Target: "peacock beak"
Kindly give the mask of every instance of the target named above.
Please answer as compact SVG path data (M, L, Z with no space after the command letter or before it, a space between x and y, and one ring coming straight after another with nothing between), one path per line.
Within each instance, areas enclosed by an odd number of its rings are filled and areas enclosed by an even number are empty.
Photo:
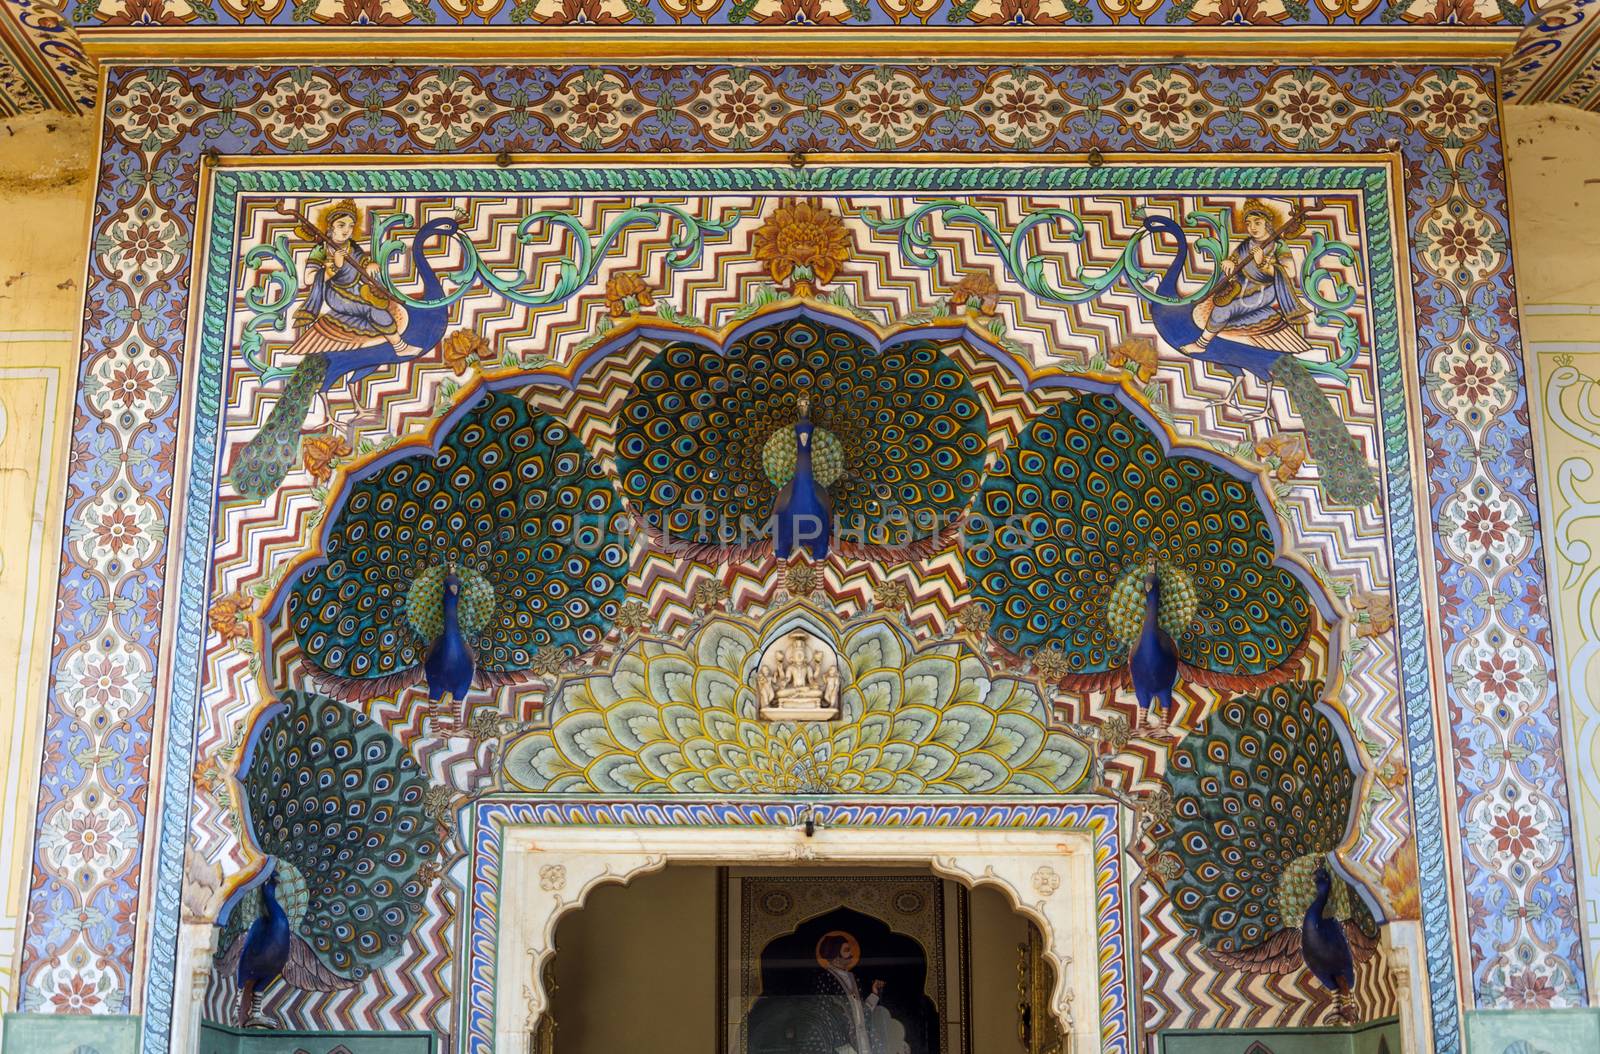
M799 437L799 443L801 447L808 447L810 436L808 433L802 433Z

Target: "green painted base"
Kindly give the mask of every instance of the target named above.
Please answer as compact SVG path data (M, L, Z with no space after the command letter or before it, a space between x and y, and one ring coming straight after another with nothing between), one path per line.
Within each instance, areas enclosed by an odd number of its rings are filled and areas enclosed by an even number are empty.
M6 1013L0 1036L0 1049L12 1054L136 1054L139 1043L139 1016Z
M1160 1033L1158 1039L1158 1054L1402 1054L1400 1025L1396 1017L1353 1026L1316 1028L1217 1030L1167 1030Z
M243 1030L210 1022L201 1022L199 1054L438 1054L437 1036L433 1033L420 1031L352 1032L249 1029Z
M1600 1052L1600 1009L1582 1009L1494 1011L1490 1010L1469 1011L1466 1017L1466 1054L1578 1054L1582 1052Z

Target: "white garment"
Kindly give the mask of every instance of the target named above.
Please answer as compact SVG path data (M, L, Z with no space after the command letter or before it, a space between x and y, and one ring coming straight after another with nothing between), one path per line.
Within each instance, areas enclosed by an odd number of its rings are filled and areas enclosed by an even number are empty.
M875 992L863 1000L853 973L830 966L826 967L839 984L850 1003L855 1041L854 1048L842 1047L835 1054L872 1054L866 1016L878 1005L879 997Z

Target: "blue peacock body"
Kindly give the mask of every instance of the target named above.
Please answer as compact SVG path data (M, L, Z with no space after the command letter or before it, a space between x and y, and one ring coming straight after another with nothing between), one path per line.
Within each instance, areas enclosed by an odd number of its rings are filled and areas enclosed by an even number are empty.
M241 781L250 839L274 862L275 898L283 907L293 935L281 975L292 987L329 991L359 983L370 971L398 955L419 914L426 889L417 872L438 853L437 825L424 813L427 778L396 739L366 717L327 697L292 691L279 697L283 708L262 728ZM229 916L222 935L223 971L231 976L248 953L245 937L262 913L259 899L252 890Z
M992 608L991 634L1007 649L1026 658L1046 647L1062 650L1068 686L1093 691L1128 683L1128 659L1143 630L1147 575L1154 572L1160 584L1160 624L1176 645L1186 679L1236 689L1283 680L1309 642L1315 612L1305 585L1278 565L1272 526L1249 486L1206 460L1164 452L1152 431L1112 395L1082 394L1047 407L997 461L983 484L965 549L966 573L973 596Z
M752 334L717 352L684 342L668 346L644 369L622 410L618 439L618 464L623 496L641 513L655 543L666 550L706 557L740 557L770 543L770 523L783 490L796 476L800 400L809 398L813 479L827 492L840 530L832 546L848 555L893 559L943 538L979 484L987 441L987 423L977 394L963 371L933 342L917 341L878 351L852 332L799 318Z
M618 611L629 561L621 505L600 466L565 425L508 393L483 394L436 451L401 458L354 484L329 529L323 561L294 585L288 603L290 624L306 656L334 694L351 699L375 698L421 679L424 660L444 630L443 592L452 573L461 583L457 618L483 683L503 683L533 668L542 649L557 649L570 658L599 643Z

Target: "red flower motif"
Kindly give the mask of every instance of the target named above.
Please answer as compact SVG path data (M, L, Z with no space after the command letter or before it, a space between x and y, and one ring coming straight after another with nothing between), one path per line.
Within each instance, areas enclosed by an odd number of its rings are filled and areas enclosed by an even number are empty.
M1465 263L1480 257L1488 245L1479 230L1458 219L1453 221L1441 230L1437 240L1440 251L1446 257L1461 263Z
M1491 824L1490 833L1501 853L1519 858L1533 849L1538 834L1531 821L1522 814L1520 810L1512 808L1498 818Z
M1449 381L1458 398L1474 406L1486 399L1493 393L1496 382L1494 375L1486 365L1468 360L1463 360L1455 365L1449 376Z
M740 129L756 124L760 118L761 110L759 97L753 90L740 86L726 93L716 108L724 121L735 128Z
M592 131L598 131L608 126L612 121L614 110L614 102L603 86L595 85L587 85L577 92L572 110L575 123Z
M179 108L172 97L173 93L165 87L150 87L138 94L128 105L127 118L132 125L142 130L148 135L158 135L168 133L176 122Z
M116 699L129 687L126 673L122 665L107 659L97 661L92 660L87 664L78 685L89 701L102 708Z
M273 112L285 125L297 131L302 131L318 122L322 110L320 101L316 93L304 87L294 88L279 102L274 105Z
M1511 528L1499 511L1483 504L1478 504L1468 510L1463 520L1462 529L1472 542L1479 547L1487 548L1504 542Z
M1451 86L1442 89L1430 98L1428 105L1428 113L1433 120L1451 132L1468 122L1472 115L1473 110L1472 103L1462 88Z
M99 995L78 976L71 976L64 986L50 997L58 1012L73 1013L89 1013L93 1007L101 1002Z
M1493 694L1502 702L1513 692L1518 690L1519 686L1526 677L1503 656L1497 654L1481 660L1474 678L1483 685L1486 692Z
M1522 1009L1551 1007L1558 993L1545 977L1531 970L1527 970L1512 977L1507 983L1505 994L1513 1007Z
M1183 95L1171 88L1164 86L1154 91L1145 101L1143 108L1145 115L1149 120L1165 129L1177 125L1183 121L1186 111L1186 103Z
M92 861L102 854L110 855L113 849L109 826L101 816L92 813L75 817L65 835L68 845L86 860Z
M122 251L129 258L136 269L142 269L147 262L158 260L166 246L154 224L147 221L139 224L124 235L119 244Z
M114 372L110 386L113 400L121 404L124 409L130 409L135 405L143 401L152 387L150 376L148 371L134 363L126 363Z
M1307 132L1311 132L1322 124L1325 111L1324 101L1315 91L1303 85L1294 89L1286 96L1282 105L1282 112L1287 120Z
M869 92L860 106L864 118L877 125L892 125L904 119L906 107L904 97L890 87L879 85Z
M451 88L446 88L435 95L422 108L432 117L439 128L448 129L468 118L471 109L468 101L464 94Z
M142 533L133 517L122 509L113 509L95 528L95 532L102 544L110 549L113 555L119 555L123 548L133 546Z

